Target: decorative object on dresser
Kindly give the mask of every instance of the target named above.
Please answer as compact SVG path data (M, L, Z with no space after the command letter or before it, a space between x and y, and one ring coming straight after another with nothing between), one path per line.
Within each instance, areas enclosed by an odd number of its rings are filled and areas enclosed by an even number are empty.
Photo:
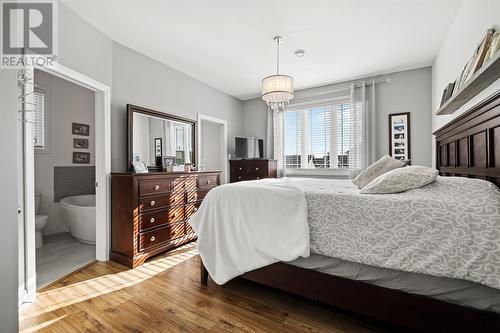
M133 268L139 266L149 257L168 250L196 239L196 236L187 222L190 216L195 213L209 190L219 185L220 171L212 171L208 172L174 173L155 172L144 174L120 173L112 173L112 221L111 230L112 234L110 259Z
M230 183L247 180L255 180L267 178L277 178L277 160L263 159L237 160L234 159L229 161L230 163Z
M404 113L389 114L389 154L396 159L402 161L411 159L411 145L410 116L410 112Z

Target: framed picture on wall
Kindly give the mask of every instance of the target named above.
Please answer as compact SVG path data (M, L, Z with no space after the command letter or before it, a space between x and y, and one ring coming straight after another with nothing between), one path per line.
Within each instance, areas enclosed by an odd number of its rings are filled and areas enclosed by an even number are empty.
M89 141L88 139L78 138L74 138L73 141L73 147L76 149L88 149L89 147Z
M73 164L90 164L90 153L86 152L73 152Z
M72 134L77 135L85 136L89 136L90 134L90 125L83 124L77 123L72 123Z
M396 159L401 160L411 160L411 149L410 116L410 112L405 113L398 113L389 115L389 154Z

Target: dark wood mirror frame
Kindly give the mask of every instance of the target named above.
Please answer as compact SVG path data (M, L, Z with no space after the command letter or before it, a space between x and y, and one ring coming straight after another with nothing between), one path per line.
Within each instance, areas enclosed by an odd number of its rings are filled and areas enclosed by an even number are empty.
M127 142L128 146L127 153L127 159L128 163L127 170L129 171L133 171L132 159L133 155L133 114L138 113L142 114L179 122L185 123L192 126L192 141L193 155L191 160L193 165L196 165L196 121L194 120L169 114L162 112L149 109L129 104L127 104ZM148 170L157 172L162 171L162 166L148 166Z

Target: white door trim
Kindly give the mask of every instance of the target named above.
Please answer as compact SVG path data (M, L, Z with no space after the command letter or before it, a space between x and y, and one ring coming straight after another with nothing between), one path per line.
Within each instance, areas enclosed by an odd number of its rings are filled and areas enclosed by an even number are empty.
M48 67L41 67L37 69L86 88L95 92L95 143L96 177L96 259L100 261L105 261L109 260L110 245L110 183L111 161L110 105L111 101L111 92L110 87L100 82L64 66L59 64Z
M221 181L222 185L228 183L227 171L228 169L227 141L227 121L222 119L217 118L207 115L198 112L197 117L197 148L197 162L199 165L201 158L202 145L201 134L201 121L207 121L219 124L223 126L223 135L221 145L221 163L223 167L222 170Z

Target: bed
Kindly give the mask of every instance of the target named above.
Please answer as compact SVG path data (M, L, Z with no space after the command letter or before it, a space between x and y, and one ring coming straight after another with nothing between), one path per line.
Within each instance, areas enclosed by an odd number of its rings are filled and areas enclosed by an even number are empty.
M500 331L500 279L497 271L500 242L496 234L499 202L495 195L483 205L492 209L481 210L482 200L491 191L498 191L493 184L500 185L500 93L497 93L436 132L437 162L440 175L427 198L421 199L430 191L417 189L388 199L381 196L369 199L360 195L349 182L330 184L326 182L294 180L294 185L304 190L309 210L308 218L311 230L310 245L311 255L291 261L273 263L247 272L240 277L387 322L405 329L424 332L443 332ZM358 225L333 225L324 222L346 205L352 214L356 205L362 206L365 212L371 212L365 208L371 204L374 208L366 229L350 233ZM407 212L400 212L400 218L417 208L424 211L439 209L438 218L412 217L413 230L405 230L401 237L397 237L400 229L397 211L391 206L406 207ZM430 220L443 222L433 228L439 233L429 235L421 231ZM420 254L415 260L402 260L406 251L410 253L428 253L424 260ZM202 262L201 281L206 284L209 273ZM420 242L416 248L414 242L404 243L408 236L414 235ZM467 264L472 259L481 269L467 270ZM320 236L337 231L335 242ZM478 189L472 190L469 196L463 188L477 183ZM465 184L455 177L478 178ZM467 215L465 223L456 223L458 227L448 225L458 220ZM435 250L442 254L430 260L426 257ZM483 245L476 249L468 242L472 239ZM443 253L451 249L462 249L463 253ZM487 230L474 230L476 225L486 226ZM404 250L400 253L393 253L391 247ZM357 257L372 251L374 256ZM295 256L300 257L302 249L297 249ZM338 189L333 195L329 189L333 187ZM401 240L395 244L390 244L394 238ZM376 230L383 230L377 235L371 235ZM366 238L358 236L364 234L374 236ZM470 274L471 270L485 274ZM212 260L205 256L203 263ZM451 242L459 242L458 246L452 246ZM436 244L442 245L437 249L432 248ZM459 225L467 225L467 231ZM383 210L375 209L379 204Z

